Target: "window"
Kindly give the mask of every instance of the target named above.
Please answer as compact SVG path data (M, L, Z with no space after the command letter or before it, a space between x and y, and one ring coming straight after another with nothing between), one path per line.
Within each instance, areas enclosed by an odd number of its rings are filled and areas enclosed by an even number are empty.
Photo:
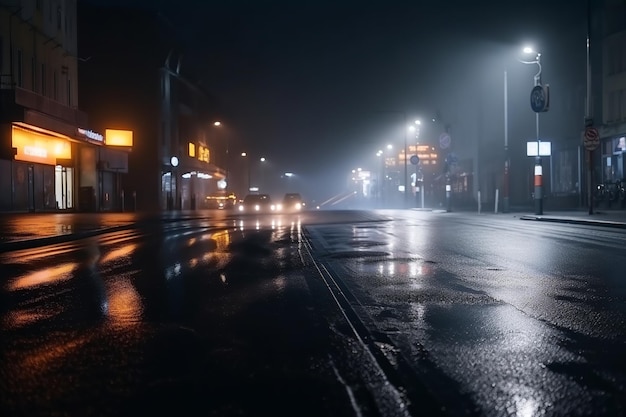
M59 5L57 8L57 29L60 30L62 29L62 15L61 8Z
M37 92L36 85L37 79L37 75L36 60L34 56L31 59L31 88L33 92Z
M626 88L621 90L616 90L609 93L608 101L607 122L615 122L620 121L626 119Z
M2 76L5 72L3 68L3 56L4 48L3 39L0 35L0 86L2 85L4 81Z
M578 149L564 149L553 155L553 177L552 192L563 195L572 194L577 192L579 187L578 180L579 173L578 162Z
M41 89L41 95L45 96L47 94L46 83L46 67L45 63L42 63L40 72L41 74L41 79L40 83Z
M67 106L70 107L71 107L71 81L68 77L67 82Z
M54 100L58 100L58 73L56 69L53 74L53 96Z
M16 73L17 81L17 86L22 88L23 84L23 54L21 49L17 49L17 75Z

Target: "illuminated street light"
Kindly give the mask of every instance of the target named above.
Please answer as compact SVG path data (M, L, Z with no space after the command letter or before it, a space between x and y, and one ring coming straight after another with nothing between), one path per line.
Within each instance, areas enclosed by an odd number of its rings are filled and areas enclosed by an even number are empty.
M380 171L378 183L378 191L379 201L381 208L383 204L386 180L386 171L385 173L386 161L385 152L383 149L379 149L376 153L376 155L380 160ZM393 145L388 143L385 147L387 151L387 153L391 153L393 149Z
M525 64L537 64L538 70L534 77L534 86L531 92L531 107L536 116L536 132L537 150L542 149L539 133L539 113L548 111L549 105L549 85L542 85L541 76L542 69L541 62L541 54L535 51L530 47L526 46L522 51L526 54L531 54L535 56L534 60L530 61L519 60ZM535 214L539 215L543 214L543 202L542 165L541 156L538 152L535 158L534 181Z

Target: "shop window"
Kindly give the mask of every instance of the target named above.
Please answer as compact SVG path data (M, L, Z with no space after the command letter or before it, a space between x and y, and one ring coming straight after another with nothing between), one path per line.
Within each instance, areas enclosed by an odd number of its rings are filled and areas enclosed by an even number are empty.
M626 150L626 137L624 136L623 136L612 140L615 146L614 147L614 152L625 152Z

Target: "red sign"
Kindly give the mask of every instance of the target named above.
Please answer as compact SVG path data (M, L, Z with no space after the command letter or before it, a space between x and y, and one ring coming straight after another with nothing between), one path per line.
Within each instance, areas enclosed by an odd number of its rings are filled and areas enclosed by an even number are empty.
M588 127L585 129L583 142L586 149L590 151L594 150L598 147L600 143L600 139L598 130L594 127Z

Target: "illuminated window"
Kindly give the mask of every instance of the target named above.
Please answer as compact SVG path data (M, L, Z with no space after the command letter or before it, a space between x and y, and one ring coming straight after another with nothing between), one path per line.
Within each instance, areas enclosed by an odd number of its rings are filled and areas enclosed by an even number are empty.
M209 148L203 146L199 146L198 153L198 160L209 163L210 159L210 153Z

